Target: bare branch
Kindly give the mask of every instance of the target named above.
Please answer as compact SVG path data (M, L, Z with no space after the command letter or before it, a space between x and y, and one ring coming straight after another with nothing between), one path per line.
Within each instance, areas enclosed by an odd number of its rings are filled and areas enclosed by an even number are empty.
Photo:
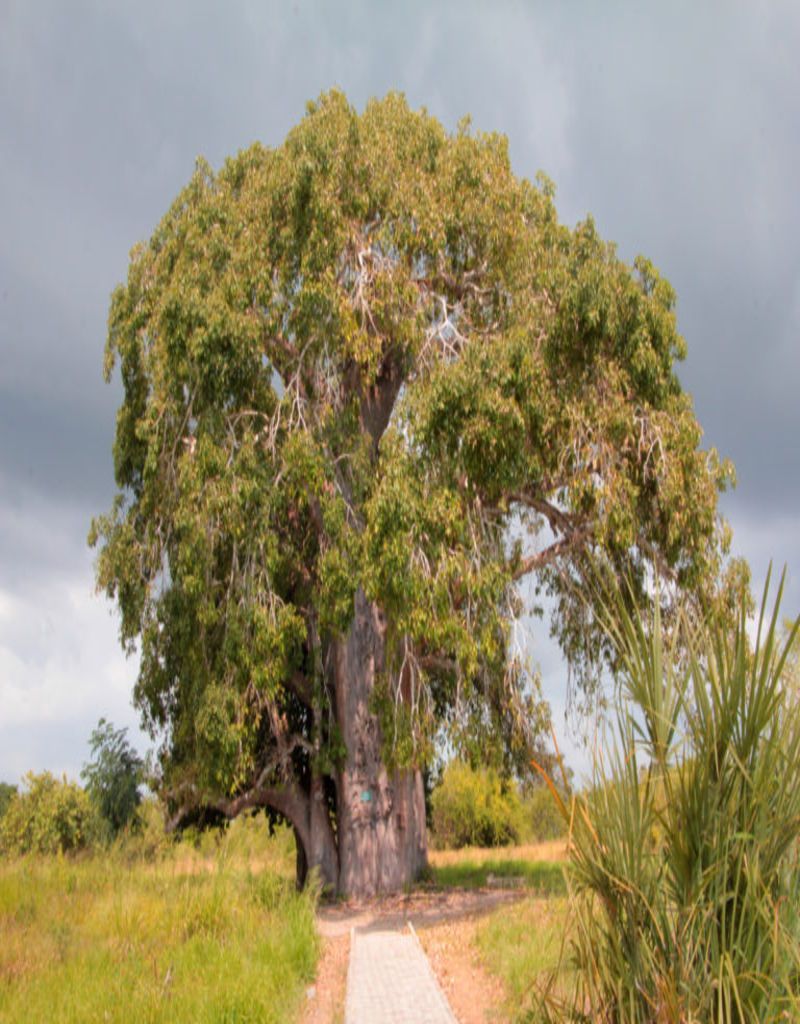
M458 671L458 664L456 659L433 654L419 656L417 660L419 667L427 671L432 671L453 674Z
M593 535L593 527L587 524L586 526L573 530L567 535L542 550L521 561L512 572L512 580L518 580L530 573L549 565L565 554L583 546Z
M575 528L574 518L559 508L551 502L523 492L513 492L508 497L510 502L523 505L537 511L546 518L552 529L556 532L564 533Z

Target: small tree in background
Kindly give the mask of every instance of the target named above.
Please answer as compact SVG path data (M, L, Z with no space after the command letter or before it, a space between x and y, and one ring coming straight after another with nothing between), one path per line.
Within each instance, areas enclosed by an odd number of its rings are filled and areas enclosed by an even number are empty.
M142 781L143 762L127 740L127 728L115 730L111 723L101 718L90 736L90 745L93 759L82 768L81 777L85 782L87 790L97 807L112 836L116 836L126 825L134 822L141 799L139 788Z

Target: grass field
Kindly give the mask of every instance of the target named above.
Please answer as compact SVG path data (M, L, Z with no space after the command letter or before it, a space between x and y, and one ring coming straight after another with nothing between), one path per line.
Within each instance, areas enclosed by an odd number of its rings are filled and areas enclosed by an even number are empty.
M543 842L490 848L476 847L466 847L455 850L429 850L429 860L432 867L436 868L466 862L480 864L491 861L556 862L563 862L567 859L566 842L563 838Z
M506 992L510 1018L523 1017L530 1008L535 998L559 964L567 919L567 899L562 896L546 898L535 896L493 913L480 923L476 931L475 942L482 962L488 971L500 979Z
M432 876L435 883L446 887L451 886L474 888L489 886L506 887L523 886L544 895L560 895L565 893L563 864L567 853L563 839L543 843L487 849L477 848L432 851L429 858Z
M245 824L226 841L196 850L186 843L150 862L118 850L78 860L39 857L0 863L0 1020L4 1022L147 1022L236 1024L292 1021L306 985L313 979L318 952L313 894L296 895L292 881L292 850L284 835L254 844Z
M124 1022L214 1024L297 1021L305 987L313 981L320 946L314 923L315 895L294 892L294 843L287 829L268 839L263 821L236 821L223 837L211 832L174 846L154 833L106 852L76 858L37 857L0 861L0 1021L6 1024L57 1020L66 1024L120 1024ZM563 841L519 847L433 851L430 858L434 881L443 886L525 885L532 896L481 921L474 942L487 969L501 979L511 1001L523 999L529 982L553 963L563 914Z

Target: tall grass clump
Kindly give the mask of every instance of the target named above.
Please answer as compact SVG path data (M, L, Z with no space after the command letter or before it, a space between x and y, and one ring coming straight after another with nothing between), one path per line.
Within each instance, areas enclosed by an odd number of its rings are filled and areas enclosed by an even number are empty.
M597 754L594 789L572 802L570 887L572 916L569 996L544 992L540 1007L543 1018L621 1024L712 1022L719 1024L800 1020L800 957L798 839L800 824L800 706L784 691L784 664L799 625L779 641L779 610L783 580L771 613L768 609L768 579L753 645L748 640L745 597L733 627L717 619L697 628L684 616L669 633L662 625L657 602L649 619L629 611L619 594L607 599L605 628L618 656L620 695L617 717L603 755Z

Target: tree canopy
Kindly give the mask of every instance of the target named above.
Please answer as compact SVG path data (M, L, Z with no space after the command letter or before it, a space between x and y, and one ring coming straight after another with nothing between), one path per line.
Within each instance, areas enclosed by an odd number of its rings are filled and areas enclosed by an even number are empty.
M266 804L288 780L307 792L312 773L320 772L333 814L343 798L337 771L349 754L342 693L333 684L364 601L382 638L366 710L379 722L384 763L420 767L442 729L456 743L504 741L546 716L535 683L511 642L512 623L525 611L518 584L528 576L553 602L552 630L573 667L587 675L603 656L603 637L581 586L588 564L598 562L643 589L652 570L704 601L713 601L727 541L716 498L732 477L732 467L701 447L701 430L674 370L686 347L676 327L674 290L646 258L626 264L588 218L573 229L558 222L551 183L515 177L504 136L473 132L466 121L453 134L395 93L357 113L337 91L323 96L277 149L253 144L214 172L203 161L151 237L132 251L128 279L112 294L105 368L108 378L118 364L124 388L113 451L118 494L111 513L94 521L90 541L99 544L98 582L120 604L122 642L142 651L135 699L150 730L164 738L163 763L167 785L234 812L262 791Z

